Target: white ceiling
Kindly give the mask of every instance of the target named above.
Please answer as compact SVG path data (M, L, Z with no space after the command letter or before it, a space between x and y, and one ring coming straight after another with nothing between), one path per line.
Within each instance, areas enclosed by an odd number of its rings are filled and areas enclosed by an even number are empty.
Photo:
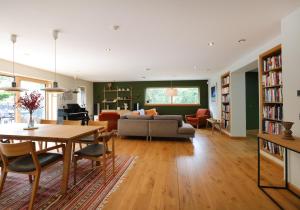
M221 70L252 50L280 34L280 20L300 5L300 0L177 0L124 0L120 1L112 0L103 1L97 0L49 0L37 1L0 0L0 58L11 60L12 52L10 40L10 34L15 33L19 35L16 45L16 62L48 70L53 70L53 42L51 31L56 28L61 30L57 44L57 68L59 73L70 75L77 75L81 78L92 81L113 81L185 79L204 79L214 72ZM242 38L246 38L247 42L241 45L237 41ZM120 29L116 31L112 30L112 25L119 25ZM212 40L216 44L212 47L207 46ZM150 71L144 70L151 67ZM107 52L108 47L111 51Z

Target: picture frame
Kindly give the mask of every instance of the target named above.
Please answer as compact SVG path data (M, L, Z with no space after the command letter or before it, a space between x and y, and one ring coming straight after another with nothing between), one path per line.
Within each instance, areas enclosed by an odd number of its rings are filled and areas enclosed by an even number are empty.
M217 96L217 86L215 83L215 85L211 87L211 102L216 102Z

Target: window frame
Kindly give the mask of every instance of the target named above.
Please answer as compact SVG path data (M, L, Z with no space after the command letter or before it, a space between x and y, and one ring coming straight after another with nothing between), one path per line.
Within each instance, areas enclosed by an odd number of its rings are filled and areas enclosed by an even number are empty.
M171 103L167 104L164 104L146 103L146 95L147 89L154 88L163 88L167 89L172 87L166 86L162 87L146 87L144 91L144 106L152 107L155 106L165 106L182 107L199 106L201 106L200 95L200 87L196 86L174 86L171 88L197 88L198 90L199 103L195 104L174 104L173 101L173 96L169 96L171 97Z

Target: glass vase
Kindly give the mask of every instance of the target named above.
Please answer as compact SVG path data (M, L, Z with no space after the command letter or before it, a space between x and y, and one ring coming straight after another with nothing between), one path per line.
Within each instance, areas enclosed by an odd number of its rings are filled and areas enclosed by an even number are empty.
M34 122L33 115L30 111L30 114L28 124L28 128L34 128Z

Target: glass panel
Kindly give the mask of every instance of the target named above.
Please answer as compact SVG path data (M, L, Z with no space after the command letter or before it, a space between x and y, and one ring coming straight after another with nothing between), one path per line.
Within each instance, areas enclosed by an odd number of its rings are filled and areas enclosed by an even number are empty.
M15 94L13 93L0 92L0 124L12 123L15 122ZM13 78L8 76L1 76L0 74L0 87L10 87L13 80Z
M171 97L166 95L166 92L167 88L147 88L145 98L146 104L170 104L171 102Z
M177 88L177 96L174 96L173 99L173 104L199 104L200 102L199 92L199 88Z
M36 123L39 122L40 119L45 119L45 99L46 101L45 95L45 91L40 90L43 88L45 88L45 84L43 83L39 83L30 81L22 80L20 85L21 85L22 88L24 88L28 89L28 93L29 93L35 90L40 92L42 95L44 99L42 102L42 108L37 110L33 113L33 118ZM29 119L29 112L26 110L20 110L20 122L25 123L27 123ZM21 95L22 96L26 93L21 92L20 96Z

